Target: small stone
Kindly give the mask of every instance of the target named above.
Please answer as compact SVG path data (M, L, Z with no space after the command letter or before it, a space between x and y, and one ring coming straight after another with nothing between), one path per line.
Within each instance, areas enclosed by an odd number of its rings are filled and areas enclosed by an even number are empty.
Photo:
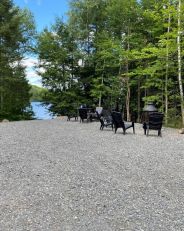
M184 128L183 128L179 130L180 135L181 134L184 134Z
M7 119L3 119L2 122L9 122L9 120Z

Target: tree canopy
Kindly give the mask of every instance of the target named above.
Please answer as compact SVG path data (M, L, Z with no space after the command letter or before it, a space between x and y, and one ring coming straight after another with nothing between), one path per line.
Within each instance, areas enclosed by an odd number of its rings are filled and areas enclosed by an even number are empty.
M172 125L173 118L180 118L184 126L184 117L182 118L182 113L183 97L182 93L183 83L182 79L183 63L183 15L184 5L180 0L176 1L161 0L157 1L147 0L138 1L134 0L100 0L96 1L90 0L70 0L69 17L68 23L63 23L61 19L57 18L55 23L49 30L45 29L39 36L37 50L40 61L40 66L45 69L44 73L40 73L43 79L43 83L49 90L48 97L54 105L51 109L56 113L63 113L70 108L77 107L83 103L94 106L102 106L111 109L115 107L123 111L128 120L134 112L140 120L141 111L145 103L151 100L155 103L159 110L165 113L165 123Z
M25 53L30 52L32 43L31 42L35 31L34 26L34 22L33 18L31 14L28 10L21 10L13 4L13 2L9 0L1 0L0 5L0 119L6 118L7 119L19 119L28 118L29 114L26 109L29 105L29 97L30 99L29 90L30 88L27 81L25 73L25 68L22 63Z
M62 18L56 18L55 23L38 34L36 43L31 43L34 32L34 21L30 12L18 8L9 0L2 0L0 4L0 47L1 55L0 84L1 115L6 114L22 113L29 100L29 87L25 78L25 71L21 61L25 53L34 50L38 57L37 73L42 77L42 84L48 90L44 96L45 102L51 105L50 110L56 114L65 114L69 111L76 110L82 103L92 107L99 106L110 109L115 108L122 111L128 121L134 113L136 114L139 122L142 109L147 101L153 101L159 110L165 113L165 125L180 126L176 122L180 120L180 125L184 127L183 90L183 53L184 3L180 0L123 0L70 0L70 5L68 13L68 22L63 22Z

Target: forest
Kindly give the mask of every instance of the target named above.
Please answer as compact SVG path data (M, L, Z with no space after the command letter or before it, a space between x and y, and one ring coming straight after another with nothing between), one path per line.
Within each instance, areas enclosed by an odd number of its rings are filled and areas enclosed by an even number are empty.
M4 119L13 120L29 119L32 115L31 109L28 109L30 105L30 96L29 92L30 90L30 86L26 78L26 74L24 65L22 63L25 54L32 52L33 42L33 38L35 35L35 26L33 17L29 11L25 9L21 10L12 3L14 2L7 0L1 0L0 3L0 120Z
M42 102L45 96L46 93L47 95L47 89L42 87L40 87L36 85L31 85L30 91L29 92L31 96L30 99L31 102L35 101L33 102Z
M24 119L27 113L25 109L29 105L30 91L25 74L25 70L21 63L24 55L33 53L38 57L39 63L36 67L37 72L42 78L42 84L47 90L43 97L46 104L51 104L50 110L57 115L62 115L75 110L83 103L92 107L101 106L110 110L115 109L122 111L126 120L130 120L132 114L136 114L138 123L144 106L147 102L152 101L160 111L164 113L164 122L166 126L184 127L184 99L183 95L184 45L184 3L180 0L80 0L70 0L67 23L60 18L56 18L54 23L46 28L40 33L36 33L34 17L28 10L22 10L15 6L11 0L1 0L0 9L0 118Z

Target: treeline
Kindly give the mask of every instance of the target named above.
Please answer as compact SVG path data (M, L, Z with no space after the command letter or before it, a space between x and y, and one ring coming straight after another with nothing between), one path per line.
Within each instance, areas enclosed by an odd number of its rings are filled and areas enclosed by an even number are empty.
M31 102L35 101L39 101L39 102L43 101L43 98L44 100L46 93L47 95L48 90L45 88L34 85L31 85L31 87L30 92L29 92L31 96L30 100Z
M1 0L0 3L0 120L5 118L10 120L14 120L27 119L31 118L32 114L31 108L29 108L30 104L30 95L29 93L30 87L26 78L25 69L22 62L25 54L31 52L32 42L33 37L35 33L34 22L33 17L28 10L22 10L15 6L11 0Z
M38 38L36 50L40 60L39 66L45 69L41 73L43 85L49 89L46 99L52 103L51 110L55 113L63 114L68 110L72 110L76 108L81 104L86 104L92 106L102 106L106 108L117 108L123 111L129 121L132 113L137 114L138 120L140 119L141 111L145 102L152 100L160 110L165 113L165 125L178 121L184 126L183 94L183 82L182 78L183 68L183 48L184 4L179 0L94 0L71 0L70 5L67 24L58 18L50 28L45 28Z
M12 0L0 0L0 118L15 119L30 118L31 113L30 104L30 87L26 78L25 68L22 62L24 57L32 52L38 55L39 63L37 71L42 78L42 85L49 90L43 96L45 103L51 103L51 111L57 114L64 114L69 111L73 111L83 103L93 107L98 106L111 109L115 108L122 111L128 121L133 113L137 115L139 122L143 105L149 101L153 101L159 110L164 112L166 125L184 125L183 92L183 66L184 44L183 40L184 16L184 3L180 0L78 0L71 0L68 15L68 22L63 22L61 18L56 18L55 23L38 34L35 41L35 26L33 15L27 10L22 10L15 6Z

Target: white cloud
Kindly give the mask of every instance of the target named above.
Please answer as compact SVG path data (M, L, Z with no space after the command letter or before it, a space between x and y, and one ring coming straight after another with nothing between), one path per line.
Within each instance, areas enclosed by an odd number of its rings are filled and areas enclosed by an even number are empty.
M28 68L33 68L37 63L38 65L38 59L34 57L29 57L25 58L22 62L23 66L24 66Z
M29 83L34 85L41 86L42 86L42 78L36 74L38 73L34 72L36 71L26 70L26 78L28 79Z
M39 7L42 3L42 0L36 0L36 3ZM24 0L24 3L27 4L29 3L29 0Z
M38 59L35 57L29 57L25 58L22 62L23 66L27 67L26 68L26 78L28 79L29 83L34 85L41 86L42 86L42 81L41 77L37 74L35 69L35 65L38 64ZM42 69L41 71L43 71Z
M40 69L39 67L39 71L41 74L45 73L45 70L42 66Z

